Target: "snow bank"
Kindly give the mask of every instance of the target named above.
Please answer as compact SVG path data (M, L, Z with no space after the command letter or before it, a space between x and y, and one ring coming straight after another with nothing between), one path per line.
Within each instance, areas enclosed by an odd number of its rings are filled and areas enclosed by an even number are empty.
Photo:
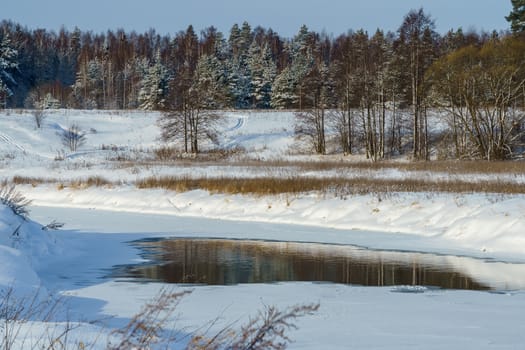
M30 220L25 220L13 213L11 209L4 205L0 205L0 289L5 291L11 288L16 289L16 294L29 296L38 292L46 293L43 287L39 277L35 271L49 256L60 252L61 243L49 232L42 230L42 226Z
M375 248L426 251L500 258L525 260L525 195L506 196L479 194L448 194L406 193L383 195L356 195L343 198L315 194L256 197L240 195L211 194L200 190L183 193L161 190L137 190L132 185L109 188L93 188L78 190L67 188L59 191L49 186L22 186L20 190L38 206L47 206L69 208L90 208L104 210L255 222L265 222L314 226L340 230L338 237L293 237L293 239L320 242L352 244L360 243L369 246L374 242L366 242L366 231L382 232L413 237L415 241L401 240L398 246L391 239L388 247L380 245ZM246 238L256 238L246 232Z

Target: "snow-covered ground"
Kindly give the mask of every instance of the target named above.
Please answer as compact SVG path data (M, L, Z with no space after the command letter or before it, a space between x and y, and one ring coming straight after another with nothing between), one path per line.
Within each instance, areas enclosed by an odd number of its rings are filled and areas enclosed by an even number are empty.
M210 237L349 244L385 250L427 252L498 260L503 263L473 265L459 257L451 257L459 270L467 275L475 268L480 279L500 274L508 275L510 291L500 293L425 289L422 293L398 293L414 291L403 287L374 288L332 284L291 283L227 286L194 286L178 307L178 328L182 333L191 332L218 318L212 328L217 330L233 321L244 321L266 305L288 306L300 303L320 302L321 308L316 314L298 320L299 329L290 332L293 349L379 348L520 349L525 343L525 301L523 264L504 264L508 262L525 263L525 195L395 193L379 197L375 194L341 197L314 193L260 197L214 194L199 190L183 193L160 190L139 190L132 183L138 179L158 175L235 177L297 174L293 167L277 170L222 162L169 164L152 161L153 150L162 146L156 113L130 112L50 111L42 129L36 129L30 112L0 113L0 176L7 181L16 176L53 179L51 184L21 185L16 188L32 201L30 221L25 223L4 207L0 213L0 287L13 287L19 297L33 293L61 295L67 311L60 311L51 322L24 324L21 338L36 342L40 334L69 321L81 324L71 332L69 340L72 344L95 342L98 348L106 346L107 334L102 325L89 322L102 319L108 327L118 327L126 323L145 301L155 296L162 285L103 279L104 271L116 265L141 261L138 251L125 242L148 237ZM221 136L221 144L226 147L243 147L249 159L297 159L316 162L316 157L295 156L292 112L228 112ZM427 177L436 178L447 175L419 172L348 170L312 171L311 176L372 176L386 178ZM68 152L57 133L75 123L88 132L86 142L77 152ZM84 188L63 187L56 184L90 176L100 176L120 185ZM472 181L525 181L522 175L500 174L497 179L490 176L465 174ZM61 231L43 231L40 227L54 220L66 223ZM115 159L131 160L132 165Z

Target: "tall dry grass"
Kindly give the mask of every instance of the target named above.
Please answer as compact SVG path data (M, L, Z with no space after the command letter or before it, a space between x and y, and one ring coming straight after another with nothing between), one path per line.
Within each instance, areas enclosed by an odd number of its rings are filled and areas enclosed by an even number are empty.
M162 177L154 176L135 181L137 188L161 188L181 192L202 189L214 193L270 195L291 193L295 194L314 191L327 193L346 194L356 194L402 192L490 193L511 194L525 194L525 184L515 181L497 179L502 174L521 176L525 175L525 162L449 161L417 162L383 162L373 163L364 161L356 162L341 161L305 162L280 161L258 162L254 161L193 163L187 159L168 166L203 167L218 165L232 167L242 167L252 173L262 174L255 177L240 177L228 175L221 177L166 176ZM34 186L41 184L57 184L61 188L113 187L120 184L98 176L93 176L66 181L49 178L15 176L10 182L17 184L30 184ZM411 175L401 179L393 179L386 177L370 177L368 171L381 172L394 169L403 172L424 172L426 176ZM468 180L468 175L484 174L486 179L482 180L473 175L472 180ZM334 171L334 175L322 175L321 172ZM149 167L151 163L141 165ZM351 177L347 174L358 174ZM301 176L307 172L308 176ZM463 175L458 178L454 175Z
M349 179L336 177L328 178L302 177L297 176L285 178L277 177L249 178L199 178L177 177L150 177L136 182L137 188L159 188L183 192L199 189L203 189L213 193L265 195L288 194L295 194L316 191L327 193L344 194L357 194L403 192L435 192L458 193L486 193L519 194L525 193L525 185L519 183L490 181L470 182L458 180L444 181L435 181L412 179L382 179L358 178Z

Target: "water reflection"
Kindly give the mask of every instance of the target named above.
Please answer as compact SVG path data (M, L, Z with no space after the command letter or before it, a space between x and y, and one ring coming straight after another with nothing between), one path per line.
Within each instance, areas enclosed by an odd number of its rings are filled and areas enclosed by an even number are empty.
M449 289L493 290L524 289L525 265L498 263L477 259L440 255L368 250L350 246L337 246L322 244L226 240L182 239L169 239L165 240L143 241L135 243L143 250L143 255L152 263L132 266L120 266L114 270L112 277L129 277L171 283L200 283L214 285L223 285L243 283L263 283L289 281L308 281L342 283L369 286L413 285L434 286Z

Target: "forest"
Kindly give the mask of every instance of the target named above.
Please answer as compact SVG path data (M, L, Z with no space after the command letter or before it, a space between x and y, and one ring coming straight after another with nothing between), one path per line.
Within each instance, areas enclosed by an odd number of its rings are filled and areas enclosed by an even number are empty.
M167 140L178 140L185 152L199 153L202 138L213 139L213 127L220 117L214 111L228 109L290 109L296 111L295 134L310 145L311 151L318 154L337 152L348 154L363 153L372 161L404 154L421 161L435 157L443 159L476 159L499 160L520 158L525 146L525 47L523 1L513 0L513 10L507 18L510 24L509 32L480 32L452 29L444 34L436 33L434 19L422 9L408 11L396 32L351 30L336 37L312 31L303 25L293 38L284 38L272 30L261 27L252 28L249 23L234 24L227 36L211 26L197 34L192 26L173 35L160 35L152 29L145 33L127 32L121 29L104 33L61 29L58 33L42 29L30 29L7 20L0 22L0 108L138 109L162 111L163 138Z

